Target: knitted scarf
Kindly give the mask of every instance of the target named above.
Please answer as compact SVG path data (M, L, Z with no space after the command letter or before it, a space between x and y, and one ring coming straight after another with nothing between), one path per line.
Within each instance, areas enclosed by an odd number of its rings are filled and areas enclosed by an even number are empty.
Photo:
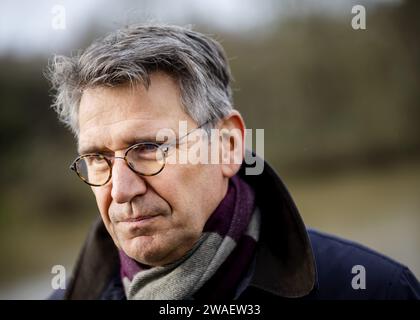
M121 276L127 299L143 300L147 299L170 300L183 300L190 299L217 300L232 299L236 297L237 292L253 258L259 235L260 220L258 208L255 207L255 195L251 187L239 177L236 176L230 179L227 194L205 224L202 235L193 248L180 259L170 264L150 268L140 264L120 250Z

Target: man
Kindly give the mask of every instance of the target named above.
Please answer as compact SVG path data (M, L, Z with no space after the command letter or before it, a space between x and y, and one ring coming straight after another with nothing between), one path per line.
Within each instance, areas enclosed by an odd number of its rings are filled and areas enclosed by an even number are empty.
M176 26L149 25L127 27L96 41L81 54L73 57L55 57L49 75L56 92L54 106L62 121L68 125L76 136L80 155L71 167L85 183L89 184L95 196L101 218L93 225L66 290L54 292L53 298L78 299L169 299L226 300L302 298L309 299L404 299L420 297L420 285L412 273L400 264L359 245L305 228L294 203L283 183L271 167L257 157L255 165L264 165L264 170L259 174L248 174L243 156L254 157L244 150L245 125L240 113L233 109L229 68L222 48L218 43L202 34ZM210 149L216 155L209 162L204 151ZM208 138L213 130L219 134ZM185 124L188 130L180 130Z

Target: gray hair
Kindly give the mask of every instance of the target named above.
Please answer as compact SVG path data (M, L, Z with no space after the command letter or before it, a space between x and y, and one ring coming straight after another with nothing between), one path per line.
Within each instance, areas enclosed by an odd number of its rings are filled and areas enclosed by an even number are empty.
M84 89L99 86L116 86L126 84L142 83L147 89L150 84L150 76L153 72L162 71L174 77L180 87L182 106L184 110L192 119L201 124L207 121L213 125L220 119L229 114L232 109L231 75L228 63L223 49L219 43L207 36L183 27L160 25L133 25L116 31L102 38L95 41L85 50L70 57L58 55L51 60L47 71L47 75L54 91L52 106L57 113L60 120L67 125L77 137L79 132L78 121L78 111L81 98Z

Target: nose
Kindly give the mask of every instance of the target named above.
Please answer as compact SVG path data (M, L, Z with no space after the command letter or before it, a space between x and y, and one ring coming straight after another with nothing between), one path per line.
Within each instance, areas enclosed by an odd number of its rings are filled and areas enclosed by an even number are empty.
M131 170L123 159L116 157L112 169L112 188L111 195L114 201L118 203L124 203L129 202L135 197L144 194L147 190L146 182L144 180L141 176Z

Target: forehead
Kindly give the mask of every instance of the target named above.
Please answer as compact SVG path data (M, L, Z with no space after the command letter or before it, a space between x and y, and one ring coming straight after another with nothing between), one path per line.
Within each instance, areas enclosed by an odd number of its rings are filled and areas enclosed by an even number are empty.
M128 85L113 87L98 87L86 89L82 96L79 108L79 151L94 149L104 149L117 150L125 148L134 139L142 140L156 135L157 131L163 128L168 128L177 131L179 121L186 121L193 123L192 119L183 111L181 101L179 88L176 82L170 77L162 73L153 73L150 78L151 82L147 90L142 84L132 86Z

